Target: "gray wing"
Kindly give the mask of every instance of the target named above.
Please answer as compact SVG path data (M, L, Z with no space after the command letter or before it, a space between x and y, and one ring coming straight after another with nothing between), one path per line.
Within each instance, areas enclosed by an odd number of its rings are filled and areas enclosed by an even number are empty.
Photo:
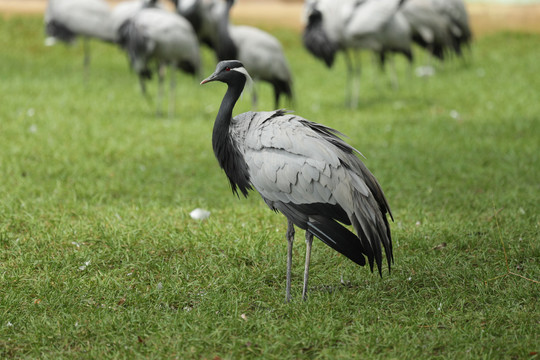
M112 8L111 13L111 18L112 28L115 34L117 33L120 27L124 22L133 17L143 8L154 7L160 8L165 10L166 9L161 3L151 4L144 0L129 0L127 1L122 1Z
M160 52L160 57L166 59L174 60L179 59L193 59L195 63L199 63L199 51L197 38L190 23L184 18L166 10L154 8L149 8L139 12L135 19L137 23L144 31L148 37L157 43L156 50Z
M379 185L374 177L356 155L355 150L338 137L336 131L294 115L281 112L263 113L250 124L249 130L245 132L243 151L249 170L250 180L253 186L272 209L281 211L299 227L313 231L316 236L357 263L356 252L366 254L372 266L374 258L381 269L381 244L385 247L387 258L390 265L392 250L386 215L390 210ZM339 238L348 237L346 233L338 231L336 220L346 224L352 224L358 234L358 238L338 239L330 235L325 239L324 233L336 231ZM317 231L314 226L327 230Z
M45 22L48 23L54 21L61 24L77 35L98 38L105 41L114 41L115 37L111 21L111 11L109 5L104 0L51 0L48 5L45 16Z
M313 0L311 1L306 1L305 6L308 14L310 8L319 10L323 15L323 27L326 34L332 42L343 46L343 37L344 27L348 22L357 3L357 0Z
M469 23L468 14L465 6L462 0L432 0L435 9L441 14L447 17L450 21L450 30L455 38L462 42L468 42L472 35Z
M198 73L200 66L199 48L197 38L191 26L187 20L175 14L159 8L145 8L140 10L130 19L123 24L118 31L118 42L127 50L132 66L138 73L147 67L149 61L154 58L163 63L176 64L188 63L194 72Z
M273 36L259 29L249 26L244 26L230 25L229 29L231 37L238 48L238 58L244 65L247 70L254 78L267 79L277 78L286 82L290 82L292 77L283 49L279 41Z
M450 47L452 41L450 31L450 21L436 10L431 0L407 0L400 9L400 10L410 24L412 30L413 36L418 43L422 46L430 48L432 53L440 58L444 57L443 51Z
M363 43L367 41L366 36L377 36L384 27L391 19L398 9L399 0L369 0L361 3L352 10L353 12L344 30L345 38L354 45L356 41L360 41Z

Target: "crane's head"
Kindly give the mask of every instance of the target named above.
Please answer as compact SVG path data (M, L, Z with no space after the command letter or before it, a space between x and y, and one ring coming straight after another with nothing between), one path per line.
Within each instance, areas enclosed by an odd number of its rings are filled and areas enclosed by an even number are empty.
M213 81L220 81L230 85L239 83L243 85L248 84L246 85L251 86L252 80L249 74L240 61L236 60L225 60L227 61L222 61L217 64L216 69L213 74L212 74L201 82L201 85Z

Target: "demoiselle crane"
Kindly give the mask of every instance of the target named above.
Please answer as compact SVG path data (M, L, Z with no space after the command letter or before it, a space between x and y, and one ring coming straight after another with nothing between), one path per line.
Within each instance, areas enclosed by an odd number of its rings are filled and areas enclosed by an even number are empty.
M219 62L214 73L200 83L204 84L213 81L225 82L228 87L218 112L213 129L212 142L216 158L228 177L233 193L247 196L249 190L255 189L272 210L281 212L287 219L288 226L286 236L288 242L287 263L286 300L290 301L292 252L295 231L294 226L306 230L306 255L303 290L303 300L307 295L309 268L313 235L357 264L363 266L368 262L372 271L375 263L382 276L382 248L384 247L389 270L393 261L391 237L387 214L392 217L389 206L381 188L376 179L358 157L359 152L340 138L341 132L282 110L263 112L246 112L233 117L233 109L250 76L240 61L233 60ZM357 235L345 228L342 224L352 225Z
M402 0L307 0L305 4L305 13L307 21L303 36L303 42L306 48L315 56L322 59L328 67L332 66L337 51L343 51L348 71L347 104L353 108L357 106L359 86L360 68L360 60L356 51L364 49L377 53L383 65L388 53L401 53L412 63L411 38L410 26L399 11Z
M68 44L72 44L77 37L82 37L84 40L84 64L85 72L88 71L90 60L90 51L89 38L95 38L107 42L114 42L115 35L111 25L110 10L109 6L105 0L49 0L44 16L45 24L45 30L47 37L45 44L52 45L58 40Z
M189 21L193 27L201 44L205 44L217 53L220 30L228 34L228 30L219 28L222 24L219 20L222 18L227 6L226 2L222 0L172 0L178 13ZM231 39L222 37L221 40L232 41ZM227 49L227 46L222 47ZM227 56L226 54L221 56Z
M159 83L158 102L158 115L161 111L161 100L163 96L163 88L164 76L162 72L164 66L170 66L170 91L169 116L174 112L175 86L176 88L175 71L178 68L189 74L199 75L201 63L197 38L189 22L177 14L158 8L145 8L138 11L136 15L126 21L119 29L119 43L127 52L132 69L138 74L143 94L146 94L145 81L151 78L152 73L151 68L152 63L156 64Z
M436 10L431 0L406 0L401 9L401 13L405 16L411 27L413 41L417 44L425 49L434 57L443 61L452 44L452 40L450 30L450 21Z
M400 10L411 26L413 37L413 41L425 49L435 57L441 60L445 59L449 53L454 52L457 56L462 56L462 45L468 45L472 37L472 33L469 24L468 15L465 6L461 0L406 0Z
M293 99L292 84L292 75L281 44L275 37L266 32L254 27L242 25L234 25L229 22L230 9L234 4L235 0L179 0L177 4L179 13L191 21L198 35L200 41L206 43L215 51L218 61L236 59L240 60L256 82L260 80L268 83L273 87L275 108L277 109L281 95L286 96L291 103ZM257 102L256 96L254 91L253 103L254 107Z
M129 19L137 14L141 9L146 8L151 8L156 7L160 8L165 9L157 0L129 0L125 1L122 1L112 8L111 12L111 16L112 28L114 32L116 39L118 39L118 32L123 23Z
M450 23L450 32L452 37L453 49L458 56L462 56L462 45L468 46L472 38L472 32L470 27L468 13L463 0L432 0L435 8L438 12L449 19Z

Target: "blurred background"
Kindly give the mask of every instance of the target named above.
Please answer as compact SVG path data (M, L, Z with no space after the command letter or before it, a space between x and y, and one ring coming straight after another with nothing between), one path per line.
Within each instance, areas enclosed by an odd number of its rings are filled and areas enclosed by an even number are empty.
M470 17L473 33L479 35L490 33L500 30L516 30L540 32L540 0L465 0ZM234 7L232 11L233 19L246 24L262 24L282 27L286 26L300 30L302 26L301 15L303 0L239 0L236 2L242 5ZM43 13L47 4L47 0L0 0L0 12L5 14L38 13ZM118 0L108 0L112 5L122 2Z
M167 103L157 70L145 96L124 52L102 40L50 47L44 26L45 0L0 0L0 349L0 359L254 359L539 359L540 267L540 101L540 1L465 1L473 36L469 52L439 61L415 44L412 65L402 55L383 69L369 51L363 51L357 109L345 105L352 77L342 53L330 70L306 49L303 38L303 1L238 0L231 11L233 30L243 23L264 30L271 52L251 45L264 61L284 53L294 79L295 104L280 104L305 118L338 129L367 157L363 160L382 185L394 214L395 266L380 279L323 244L314 244L309 303L300 301L303 247L299 231L294 260L293 302L285 304L285 220L271 212L254 192L248 199L235 199L213 153L211 140L213 123L226 90L223 84L199 86L200 80L215 71L215 50L201 45L201 74L192 78L187 75L170 76L170 117L155 115ZM259 110L275 109L270 83L258 86ZM247 95L236 104L234 114L253 109ZM188 34L174 31L155 32L157 41L169 34ZM84 14L70 23L80 25L90 17ZM99 29L95 21L85 28ZM325 0L330 8L338 0ZM172 9L170 0L160 1Z

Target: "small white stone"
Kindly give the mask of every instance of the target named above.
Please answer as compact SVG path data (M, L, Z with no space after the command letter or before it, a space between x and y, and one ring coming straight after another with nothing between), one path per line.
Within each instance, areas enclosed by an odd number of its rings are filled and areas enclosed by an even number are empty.
M202 220L206 219L210 216L210 212L206 210L198 208L197 208L190 212L190 215L193 219L198 220Z
M434 75L435 73L435 69L431 66L420 66L415 69L415 73L417 77L430 77Z
M56 42L56 38L52 37L47 37L44 42L45 46L53 46Z

